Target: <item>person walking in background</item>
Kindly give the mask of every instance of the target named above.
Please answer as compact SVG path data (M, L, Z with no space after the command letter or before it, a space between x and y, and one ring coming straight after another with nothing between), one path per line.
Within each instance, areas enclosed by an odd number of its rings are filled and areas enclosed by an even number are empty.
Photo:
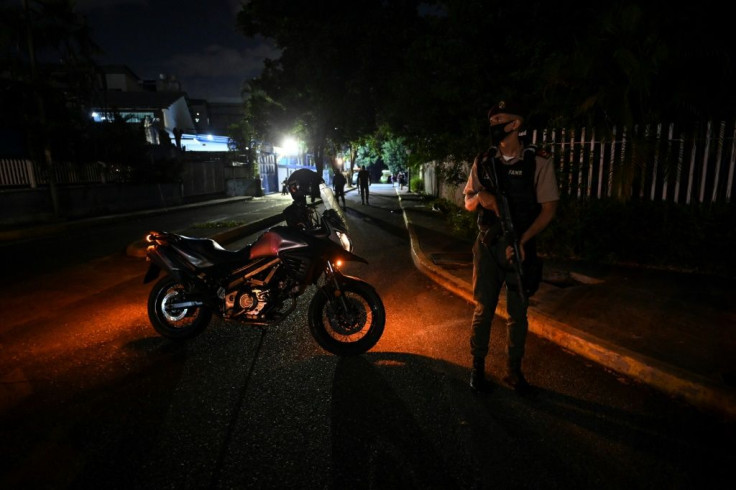
M173 132L175 140L175 144L177 148L181 150L182 148L181 143L183 132L183 130L182 130L177 127L173 128Z
M339 206L340 199L342 199L343 210L346 209L345 195L345 191L346 179L342 172L336 170L333 180L333 187L335 192L335 196Z
M470 351L473 359L469 386L475 391L489 392L493 385L485 377L485 359L488 354L491 328L502 285L506 284L506 295L509 318L507 322L507 374L503 380L520 395L532 395L535 391L525 378L521 370L528 330L528 296L535 292L541 279L541 263L537 257L534 237L547 227L555 216L559 193L550 154L532 147L524 148L518 133L524 124L524 109L512 103L500 102L488 111L492 146L488 151L477 156L474 162L463 193L465 206L468 211L478 211L479 234L473 246L473 294L475 305L471 326ZM506 191L511 211L511 220L519 242L520 257L515 257L512 248L501 232L499 205L499 186ZM524 271L523 285L518 285L511 261L520 260ZM520 295L519 287L524 287L525 296ZM493 181L494 175L498 176L498 182Z
M361 196L361 200L362 204L369 204L369 188L371 183L370 180L370 174L366 169L364 164L358 173L357 181Z
M406 176L404 172L400 172L398 175L399 184L400 190L403 190L403 186L406 185Z

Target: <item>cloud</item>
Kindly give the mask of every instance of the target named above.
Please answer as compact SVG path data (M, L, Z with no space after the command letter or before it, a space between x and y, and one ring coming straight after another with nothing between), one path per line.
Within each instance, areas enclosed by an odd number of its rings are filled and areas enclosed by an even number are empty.
M199 52L189 53L181 53L173 56L166 63L167 68L183 77L201 76L206 77L218 77L236 75L241 75L249 78L260 74L264 59L278 57L281 52L265 43L260 43L251 48L241 50L216 44L210 44Z
M143 79L155 78L162 74L176 77L182 83L182 89L196 97L209 98L211 94L239 96L243 83L262 74L264 59L280 57L280 52L268 40L248 38L238 31L235 18L244 4L242 0L115 0L77 0L77 6L85 10L96 40L105 52L100 58L100 64L127 64Z
M217 44L211 44L196 52L188 53L180 53L168 58L164 64L164 68L171 74L181 81L183 90L187 91L192 97L201 97L209 100L226 99L233 100L238 98L245 81L261 74L264 58L277 58L281 52L265 42L260 42L249 48L237 49Z

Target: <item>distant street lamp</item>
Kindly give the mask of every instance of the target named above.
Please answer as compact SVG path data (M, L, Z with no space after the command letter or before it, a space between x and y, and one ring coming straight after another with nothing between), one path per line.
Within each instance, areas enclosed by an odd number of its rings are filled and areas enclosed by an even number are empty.
M281 147L286 155L298 155L300 146L298 141L292 137L285 137L282 142Z

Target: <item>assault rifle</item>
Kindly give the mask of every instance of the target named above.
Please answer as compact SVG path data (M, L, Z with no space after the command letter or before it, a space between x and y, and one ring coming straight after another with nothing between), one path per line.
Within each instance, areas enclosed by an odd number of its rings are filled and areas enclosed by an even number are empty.
M491 147L488 152L492 174L490 176L486 163L479 158L478 162L484 173L486 179L494 184L496 188L497 205L500 213L499 220L504 241L512 247L514 256L511 262L514 268L517 281L517 286L518 292L523 304L527 304L527 296L523 281L524 277L523 268L521 262L521 245L518 237L515 231L511 216L511 212L506 189L499 178L496 165L497 165L495 155L497 151L495 147ZM505 249L503 252L505 257Z

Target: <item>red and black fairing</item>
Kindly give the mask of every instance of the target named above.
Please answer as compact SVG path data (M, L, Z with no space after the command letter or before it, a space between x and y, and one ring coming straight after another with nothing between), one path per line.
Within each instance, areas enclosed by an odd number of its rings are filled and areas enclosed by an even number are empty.
M282 262L287 270L288 274L302 284L315 283L324 270L327 262L336 260L368 262L366 260L345 250L335 242L329 239L329 234L321 231L307 231L292 227L282 226L277 226L264 233L258 240L251 245L250 254L251 260L266 257L278 257Z

